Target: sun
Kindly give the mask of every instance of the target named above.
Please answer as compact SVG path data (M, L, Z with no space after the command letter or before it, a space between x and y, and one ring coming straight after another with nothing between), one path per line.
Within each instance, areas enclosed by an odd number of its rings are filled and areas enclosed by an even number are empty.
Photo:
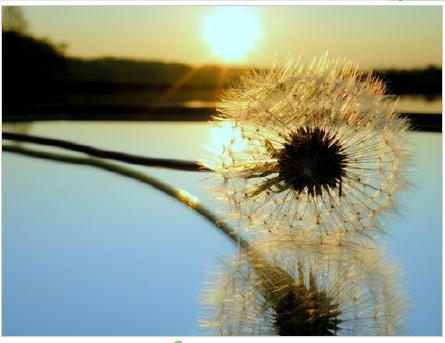
M203 20L203 37L212 50L213 53L225 62L229 62L242 61L245 57L257 44L261 37L260 22L259 23L258 13L248 8L240 7L218 7Z

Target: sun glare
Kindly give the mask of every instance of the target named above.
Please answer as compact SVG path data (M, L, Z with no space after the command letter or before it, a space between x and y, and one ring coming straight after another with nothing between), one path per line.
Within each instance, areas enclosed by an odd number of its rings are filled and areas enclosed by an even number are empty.
M243 136L239 127L236 127L234 123L225 121L216 126L212 126L210 130L210 138L207 145L205 147L208 152L222 158L210 161L206 161L207 165L213 168L221 167L222 164L229 164L233 162L225 152L228 145L234 151L240 153L248 147L248 145Z
M203 28L203 33L204 39L209 45L215 55L227 62L242 61L245 56L256 46L261 36L258 14L248 8L236 7L218 7L204 19Z

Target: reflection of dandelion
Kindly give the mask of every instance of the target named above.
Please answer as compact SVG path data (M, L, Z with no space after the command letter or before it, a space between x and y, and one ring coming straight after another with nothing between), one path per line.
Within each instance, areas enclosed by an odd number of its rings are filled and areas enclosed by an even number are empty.
M269 71L252 72L243 78L239 86L229 91L218 107L223 131L232 125L232 130L225 143L213 148L216 158L205 163L221 175L225 183L223 193L234 208L234 215L247 221L254 230L264 227L271 231L287 227L293 232L304 230L315 230L321 234L336 230L344 231L368 229L378 227L375 214L391 208L394 194L404 182L399 170L408 150L403 133L407 129L407 123L394 112L395 102L392 98L384 96L384 85L369 75L365 77L352 65L329 62L326 58L320 58L307 67L301 63L290 63L284 67L275 66Z
M327 244L320 245L315 241L297 237L298 249L295 249L295 240L288 249L281 243L268 251L266 255L271 263L266 266L243 256L230 263L215 287L207 291L204 302L209 310L202 322L202 326L207 327L212 333L222 335L387 335L395 333L401 324L405 309L404 300L396 285L397 268L392 264L388 264L376 250L372 249L363 252L363 247L347 245L340 246Z

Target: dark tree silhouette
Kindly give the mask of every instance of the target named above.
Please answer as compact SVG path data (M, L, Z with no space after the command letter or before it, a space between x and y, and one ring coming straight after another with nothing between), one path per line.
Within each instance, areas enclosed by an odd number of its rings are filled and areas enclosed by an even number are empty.
M3 6L2 9L2 29L4 32L13 31L19 33L26 34L28 30L28 24L26 20L20 7L12 6Z
M44 40L31 37L15 31L3 31L2 35L3 43L2 60L3 66L3 109L7 111L20 104L27 104L45 101L52 98L57 91L57 80L59 76L63 71L65 63L65 58L60 50L52 44Z

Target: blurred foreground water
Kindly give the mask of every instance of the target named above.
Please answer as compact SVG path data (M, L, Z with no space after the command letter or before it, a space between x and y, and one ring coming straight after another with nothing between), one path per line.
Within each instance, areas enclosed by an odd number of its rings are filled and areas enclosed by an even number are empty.
M206 221L180 203L143 184L91 167L69 165L3 153L3 276L3 335L165 335L174 336L199 335L204 333L197 325L200 309L200 293L206 279L206 270L216 265L220 258L235 251L231 243ZM442 145L440 133L414 132L409 134L413 144L413 156L408 176L414 187L398 198L400 215L385 216L384 225L387 234L382 240L389 254L398 260L404 271L404 284L411 306L406 323L405 335L441 335L442 311ZM32 124L5 124L4 129L69 140L102 148L155 157L197 159L205 155L204 144L210 140L209 124L202 122L41 122ZM154 168L134 167L184 189L200 198L207 205L216 209L204 173L182 172Z

